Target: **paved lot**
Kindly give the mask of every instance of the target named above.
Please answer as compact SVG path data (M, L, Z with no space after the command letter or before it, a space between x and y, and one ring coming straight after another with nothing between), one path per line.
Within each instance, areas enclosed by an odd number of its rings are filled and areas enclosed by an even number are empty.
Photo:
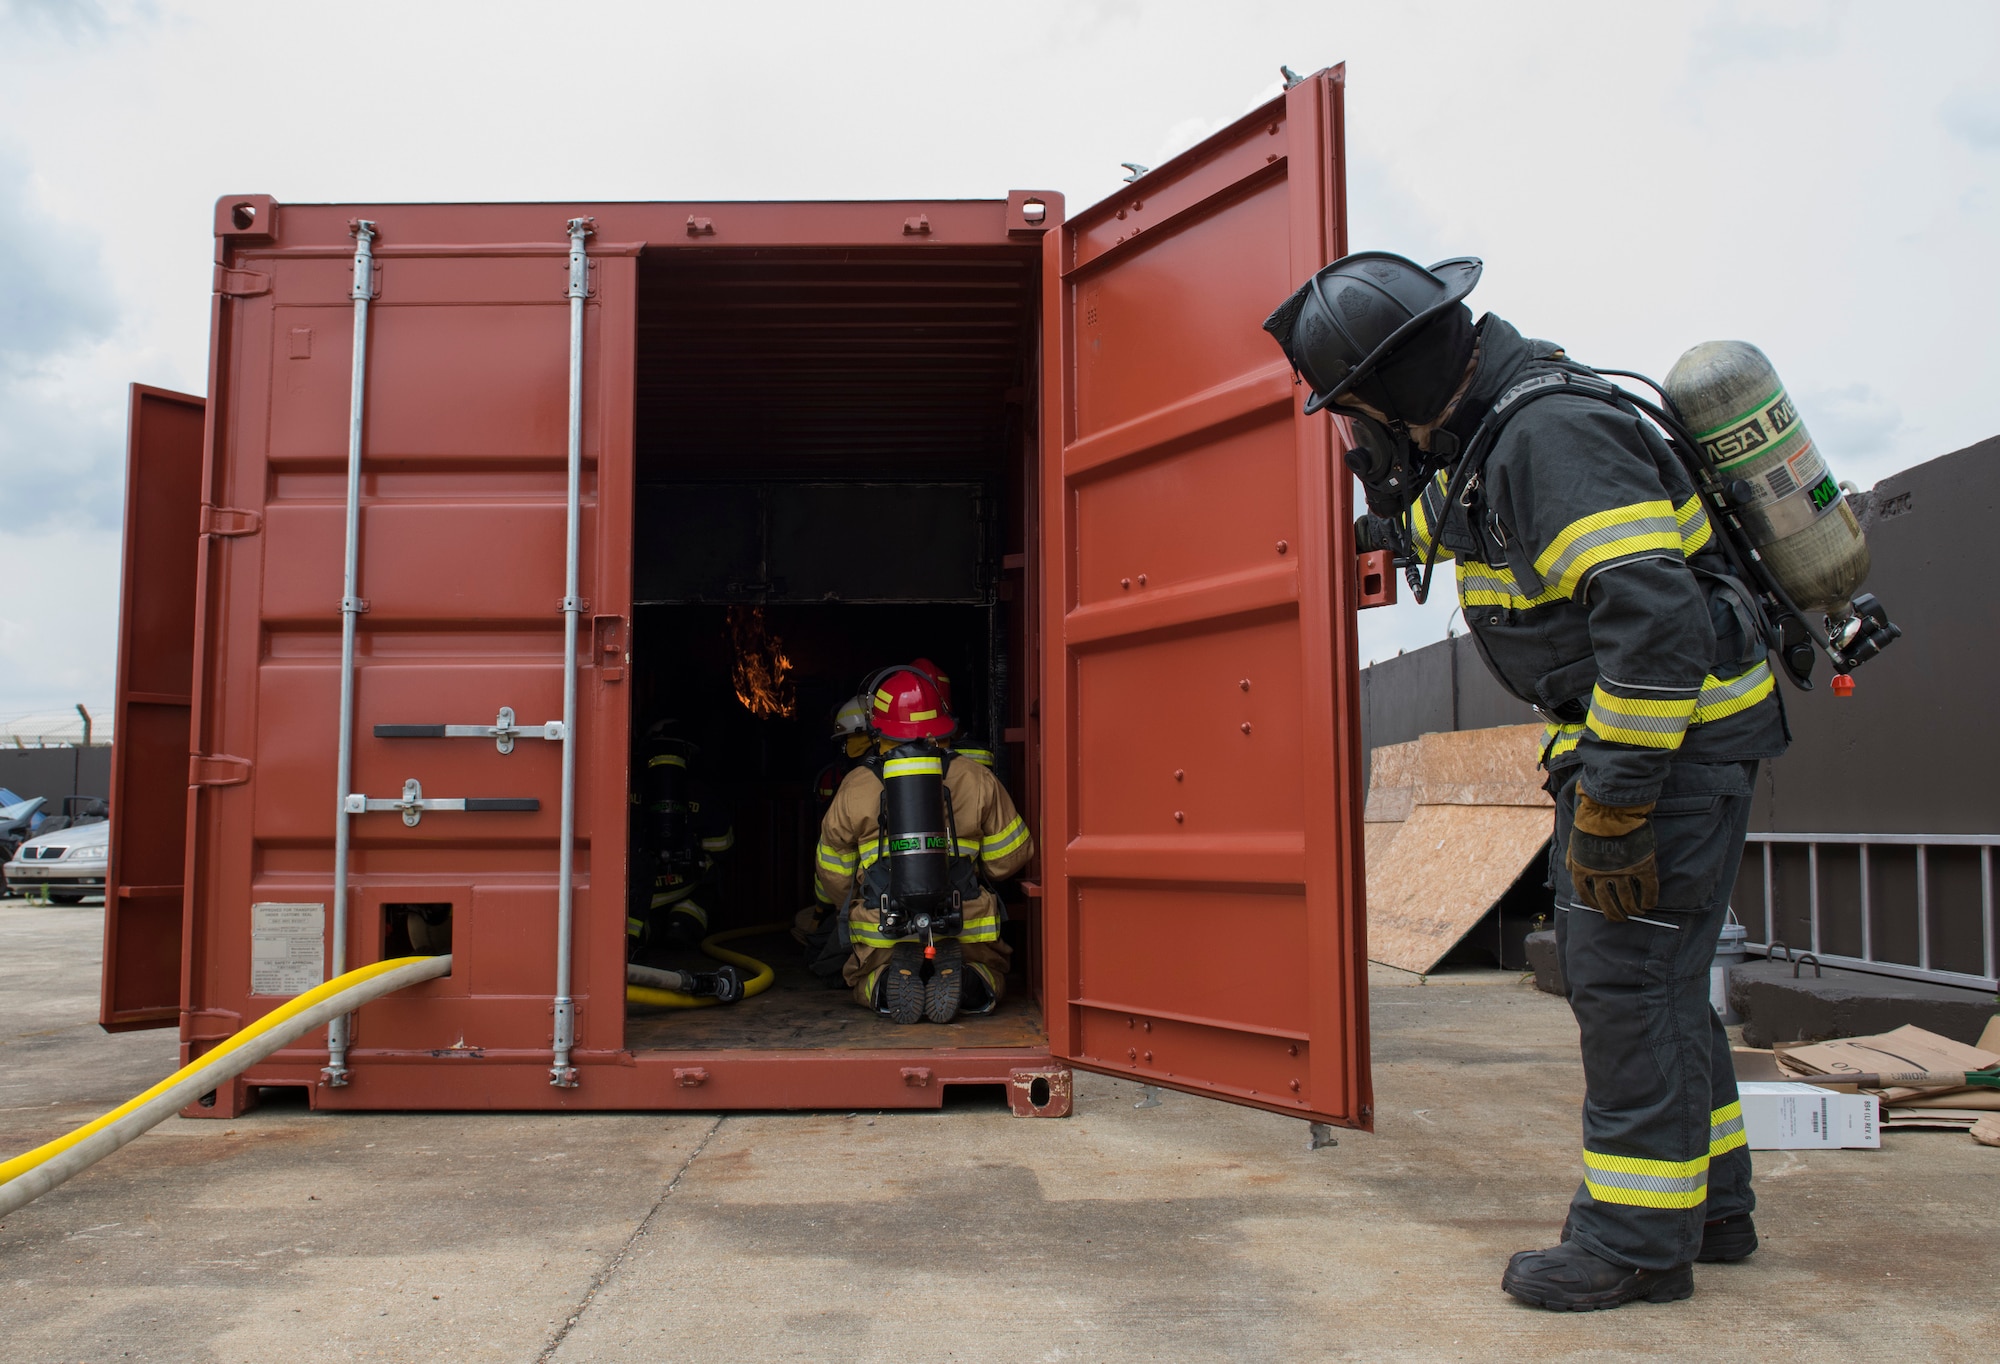
M233 1122L172 1121L0 1225L0 1359L41 1361L540 1360L1043 1361L1845 1359L1993 1360L2000 1350L1991 1268L2000 1262L2000 1154L1954 1133L1890 1133L1883 1151L1761 1155L1763 1252L1745 1265L1698 1267L1695 1300L1570 1318L1517 1306L1497 1289L1506 1254L1551 1242L1576 1173L1576 1040L1565 1006L1505 975L1416 978L1378 969L1373 1004L1379 1131L1311 1152L1302 1122L1169 1093L1145 1108L1135 1085L1082 1076L1071 1120L1014 1120L998 1104L932 1113L691 1116L325 1115L265 1108ZM100 908L38 908L0 901L0 1147L18 1152L124 1099L171 1068L171 1034L105 1035L94 1026Z

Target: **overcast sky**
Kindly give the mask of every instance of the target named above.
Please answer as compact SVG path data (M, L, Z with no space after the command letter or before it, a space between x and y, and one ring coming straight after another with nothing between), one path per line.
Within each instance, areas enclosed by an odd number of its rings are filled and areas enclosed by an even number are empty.
M133 379L199 394L205 385L213 200L222 193L267 192L281 201L997 197L1013 186L1062 190L1079 209L1116 188L1126 159L1154 165L1277 91L1280 62L1302 72L1346 60L1352 244L1418 256L1483 255L1487 274L1471 300L1591 362L1663 373L1687 346L1715 336L1754 339L1773 359L1838 475L1861 484L2000 432L2000 268L2000 5L1254 3L762 4L246 3L0 0L0 715L111 699L126 385ZM1364 613L1364 660L1442 637L1453 602L1448 588L1430 606Z

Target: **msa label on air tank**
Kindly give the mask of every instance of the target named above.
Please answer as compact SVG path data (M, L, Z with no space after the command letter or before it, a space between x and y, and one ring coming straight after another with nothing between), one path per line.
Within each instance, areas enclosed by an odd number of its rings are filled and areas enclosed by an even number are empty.
M252 994L294 996L317 987L325 980L325 906L318 903L266 903L252 904Z

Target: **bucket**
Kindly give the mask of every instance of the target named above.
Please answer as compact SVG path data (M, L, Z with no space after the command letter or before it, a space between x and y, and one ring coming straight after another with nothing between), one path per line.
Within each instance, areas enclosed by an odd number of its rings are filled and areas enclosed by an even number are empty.
M1730 969L1744 961L1746 954L1747 929L1737 920L1732 907L1728 912L1719 936L1712 963L1710 992L1711 1004L1725 1025L1741 1022L1740 1016L1733 1011L1728 1000L1728 979Z

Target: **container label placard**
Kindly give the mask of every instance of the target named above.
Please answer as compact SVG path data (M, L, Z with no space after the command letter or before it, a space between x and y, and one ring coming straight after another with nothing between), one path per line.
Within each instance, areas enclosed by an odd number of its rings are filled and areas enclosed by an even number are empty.
M319 903L258 903L252 905L252 994L294 996L319 986L325 979L325 906Z

